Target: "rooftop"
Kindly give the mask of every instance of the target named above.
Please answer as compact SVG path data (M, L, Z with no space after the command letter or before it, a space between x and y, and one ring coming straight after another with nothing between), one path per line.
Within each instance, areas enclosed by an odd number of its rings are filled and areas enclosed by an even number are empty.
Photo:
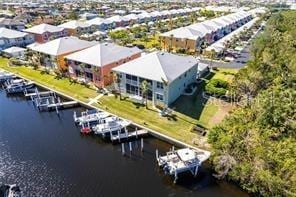
M44 24L37 25L30 28L24 30L25 32L37 34L42 34L46 32L51 32L51 33L63 31L64 29L64 28L51 25L43 23Z
M20 38L25 36L29 34L22 32L10 29L4 28L0 28L0 38L6 38L10 39L15 38Z
M87 64L99 67L103 66L133 55L141 52L142 51L135 47L134 48L130 48L121 46L111 43L99 43L101 44L96 44L96 45L81 51L68 55L66 58L70 60L76 61Z
M163 52L157 51L159 52L154 52L141 57L134 60L126 63L115 68L112 70L119 72L129 74L156 81L163 82L164 80L168 82L172 82L181 75L194 66L199 62L192 56L181 56L169 53Z
M91 25L87 23L82 21L72 20L70 21L69 21L58 26L59 27L71 29L75 29L79 27L82 28L86 28L91 26Z
M57 55L61 55L80 50L93 46L98 43L94 42L91 42L83 40L81 40L76 37L62 37L64 38L59 38L48 42L46 43L31 47L32 50L36 51L50 55L57 56Z

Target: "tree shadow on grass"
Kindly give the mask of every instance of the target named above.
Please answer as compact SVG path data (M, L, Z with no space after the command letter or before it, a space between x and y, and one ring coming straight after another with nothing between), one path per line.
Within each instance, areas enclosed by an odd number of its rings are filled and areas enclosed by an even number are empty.
M193 95L189 96L185 96L183 95L178 98L170 107L175 111L192 118L196 120L199 120L208 100L208 97L204 97L203 93L205 89L206 84L206 80L209 80L216 74L212 72L207 75L205 79L202 79L200 83L198 83L196 92ZM176 116L180 119L184 121L188 122L192 124L196 124L194 123L189 121L179 116Z
M235 74L235 73L224 71L221 73L225 75L230 75L234 76Z

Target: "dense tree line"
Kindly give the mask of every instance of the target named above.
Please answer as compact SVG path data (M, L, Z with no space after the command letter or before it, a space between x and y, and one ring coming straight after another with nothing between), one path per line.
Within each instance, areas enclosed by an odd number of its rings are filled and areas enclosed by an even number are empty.
M264 32L254 41L252 50L253 60L248 63L247 67L241 70L236 77L232 85L234 90L238 95L243 97L245 102L235 109L228 117L223 120L221 124L213 128L209 134L209 141L212 145L213 149L213 164L215 167L217 177L224 178L235 181L244 189L251 193L264 196L296 196L296 80L296 11L285 11L272 15L267 24Z

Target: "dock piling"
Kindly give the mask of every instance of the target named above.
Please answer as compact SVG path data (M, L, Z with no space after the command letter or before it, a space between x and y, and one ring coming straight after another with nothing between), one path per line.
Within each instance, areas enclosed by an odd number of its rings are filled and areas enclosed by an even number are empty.
M176 184L178 178L178 174L176 169L175 171L175 175L174 184Z
M125 153L125 148L124 143L121 143L122 155L126 154Z
M138 128L136 126L136 132L135 130L136 135L136 139L138 139Z
M198 166L195 167L194 177L196 177L198 170Z
M160 158L159 157L158 149L156 149L156 159Z
M58 115L59 113L58 106L57 105L55 106L56 112Z
M141 138L141 151L143 152L144 145L143 140L143 138Z
M132 144L133 143L129 142L129 149L131 153L132 151Z

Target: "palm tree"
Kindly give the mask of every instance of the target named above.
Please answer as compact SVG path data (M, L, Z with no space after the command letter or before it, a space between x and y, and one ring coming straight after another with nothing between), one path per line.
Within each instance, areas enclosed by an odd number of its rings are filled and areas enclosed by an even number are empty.
M117 83L117 85L119 94L120 100L122 99L121 94L121 90L120 85L121 81L120 78L116 72L112 72L111 74L112 74L114 88L116 91L116 87L115 87Z
M173 39L174 35L172 33L170 36L170 43L169 50L167 51L171 52L172 47L173 43Z
M86 84L87 82L87 78L85 70L86 65L87 64L84 63L80 64L80 66L82 69L84 73L84 78Z
M146 96L145 97L145 101L146 109L148 109L148 104L147 99L148 101L148 95L149 85L147 81L145 80L143 81L142 81L141 85L142 93L142 97Z
M173 28L173 24L172 17L170 17L169 22L169 30L172 30Z
M213 60L216 55L216 53L214 49L213 48L210 52L210 58L211 60L210 65L210 69L212 69Z
M168 102L164 101L167 99L167 88L169 84L169 82L162 78L161 79L164 85L164 96L163 100L165 104L165 109L169 107L168 106L166 103Z

